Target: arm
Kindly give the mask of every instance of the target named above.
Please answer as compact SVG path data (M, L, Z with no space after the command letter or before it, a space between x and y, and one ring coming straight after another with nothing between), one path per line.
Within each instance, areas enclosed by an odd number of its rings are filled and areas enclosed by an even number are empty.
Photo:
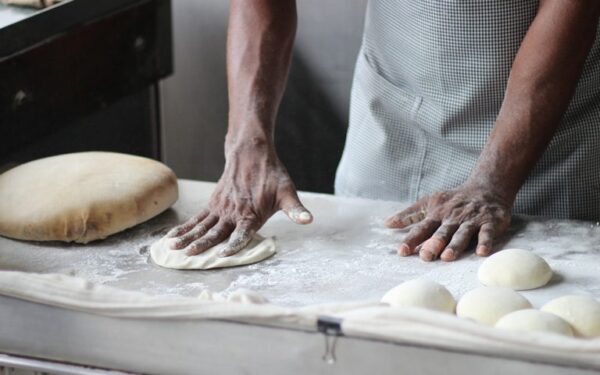
M167 236L174 237L171 247L175 250L184 249L188 255L196 255L221 242L230 236L228 245L220 255L225 256L234 254L246 246L256 231L277 211L282 208L295 223L306 224L312 221L312 216L302 205L297 196L295 187L284 167L277 157L274 144L274 128L276 113L282 97L289 69L296 28L296 6L294 0L231 0L227 44L227 68L229 99L229 122L225 145L226 162L224 171L210 200L208 207L182 225L173 229Z
M596 36L600 3L596 1L580 1L546 0L541 2L538 13L527 34L515 59L507 86L506 95L494 128L471 176L471 183L484 186L497 194L508 202L512 203L522 185L553 137L573 95L586 58Z
M420 200L412 206L387 221L388 226L402 228L412 224L416 224L406 237L399 250L400 255L410 255L419 249L421 258L428 261L440 256L444 260L453 260L466 248L473 237L478 234L477 254L484 256L491 252L493 239L507 230L510 220L510 212L518 191L552 139L574 93L583 65L595 38L600 10L600 2L592 0L541 0L536 17L529 29L515 58L508 82L504 100L492 132L469 179L461 186L451 191L438 193Z
M227 43L227 68L229 99L229 127L227 136L226 149L238 148L247 142L273 145L273 138L275 117L285 88L296 29L296 9L295 0L254 0L251 4L246 0L232 0L230 7L230 14Z

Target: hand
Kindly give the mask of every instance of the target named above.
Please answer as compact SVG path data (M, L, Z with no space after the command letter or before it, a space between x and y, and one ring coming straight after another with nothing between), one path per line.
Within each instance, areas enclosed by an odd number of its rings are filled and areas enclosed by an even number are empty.
M435 260L438 256L445 261L454 261L467 247L476 234L478 238L476 253L481 256L488 256L492 251L493 240L506 231L510 223L512 204L487 189L465 185L453 190L441 192L422 198L403 211L387 219L385 225L390 228L404 228L412 226L410 231L403 241L398 250L399 255L406 256L419 252L420 258L425 261Z
M189 256L197 255L218 244L230 237L227 246L221 251L220 256L229 256L238 252L248 244L257 230L279 209L283 210L292 221L299 224L307 224L312 222L312 215L300 202L295 187L286 170L271 147L262 150L254 148L233 151L228 155L224 171L210 199L208 207L185 223L172 229L166 236L171 238L171 248L175 250L184 249Z

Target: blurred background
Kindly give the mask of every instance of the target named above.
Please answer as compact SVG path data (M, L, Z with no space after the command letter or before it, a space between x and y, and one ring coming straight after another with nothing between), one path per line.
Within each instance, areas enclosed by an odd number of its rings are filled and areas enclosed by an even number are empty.
M103 0L69 0L42 10L0 4L0 147L0 169L44 156L82 150L107 150L132 153L161 159L174 169L180 178L217 181L224 165L223 143L227 125L227 103L225 55L228 2L220 0ZM342 151L348 119L349 97L355 60L360 45L366 0L298 1L298 31L289 81L278 116L276 146L299 189L332 193L335 170Z

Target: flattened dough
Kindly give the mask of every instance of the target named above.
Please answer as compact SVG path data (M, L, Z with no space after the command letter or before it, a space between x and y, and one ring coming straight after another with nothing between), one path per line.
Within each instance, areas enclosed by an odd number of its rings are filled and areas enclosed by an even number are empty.
M178 198L177 178L173 172L160 162L137 156L105 152L85 152L55 156L41 159L18 166L0 175L0 235L23 240L48 241L53 240L83 243L105 238L110 235L139 224L161 213L173 204Z
M483 262L478 271L478 277L480 282L486 286L510 288L514 290L525 290L538 288L547 284L552 277L553 271L545 260L539 256L529 251L520 249L508 249L496 253L492 255Z
M150 252L152 260L158 265L162 267L176 269L208 269L228 267L232 267L257 263L270 257L276 253L276 246L273 238L264 238L256 234L248 246L232 256L226 257L220 257L218 252L226 246L226 242L219 244L196 256L187 256L185 250L172 250L169 246L169 240L165 236L151 246Z

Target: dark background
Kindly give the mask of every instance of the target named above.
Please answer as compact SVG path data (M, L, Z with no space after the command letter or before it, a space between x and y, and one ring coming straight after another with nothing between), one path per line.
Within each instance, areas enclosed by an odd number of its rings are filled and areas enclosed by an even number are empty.
M71 42L50 48L43 47L7 62L6 55L0 57L0 164L0 171L12 165L48 155L85 150L111 150L159 158L173 168L180 178L217 181L224 165L223 144L227 123L227 99L225 65L225 48L228 2L220 0L178 0L172 2L172 36L149 22L117 32L102 29L87 31L88 37L107 35L96 42L81 41L83 33L76 30L80 25L68 25L62 38L71 38ZM354 65L361 39L365 0L334 0L324 3L317 0L298 1L299 24L290 75L277 120L276 145L279 155L300 190L332 192L335 172L343 147L348 119L348 103ZM147 49L155 46L154 39L166 36L172 41L173 75L158 82L167 72L156 67ZM76 89L86 82L80 76L85 69L93 84L100 85L112 76L120 77L121 86L112 91L91 87L78 93ZM147 30L142 51L135 51L136 31ZM144 78L143 84L127 77L136 76L129 71L137 63ZM110 49L109 39L127 50L130 55ZM106 0L115 4L122 2L151 3L156 0ZM16 108L15 98L22 89L28 96ZM0 42L2 38L2 12L0 12ZM28 37L28 29L17 35ZM63 71L47 68L65 66ZM151 18L137 15L139 21ZM82 0L71 0L75 4Z

